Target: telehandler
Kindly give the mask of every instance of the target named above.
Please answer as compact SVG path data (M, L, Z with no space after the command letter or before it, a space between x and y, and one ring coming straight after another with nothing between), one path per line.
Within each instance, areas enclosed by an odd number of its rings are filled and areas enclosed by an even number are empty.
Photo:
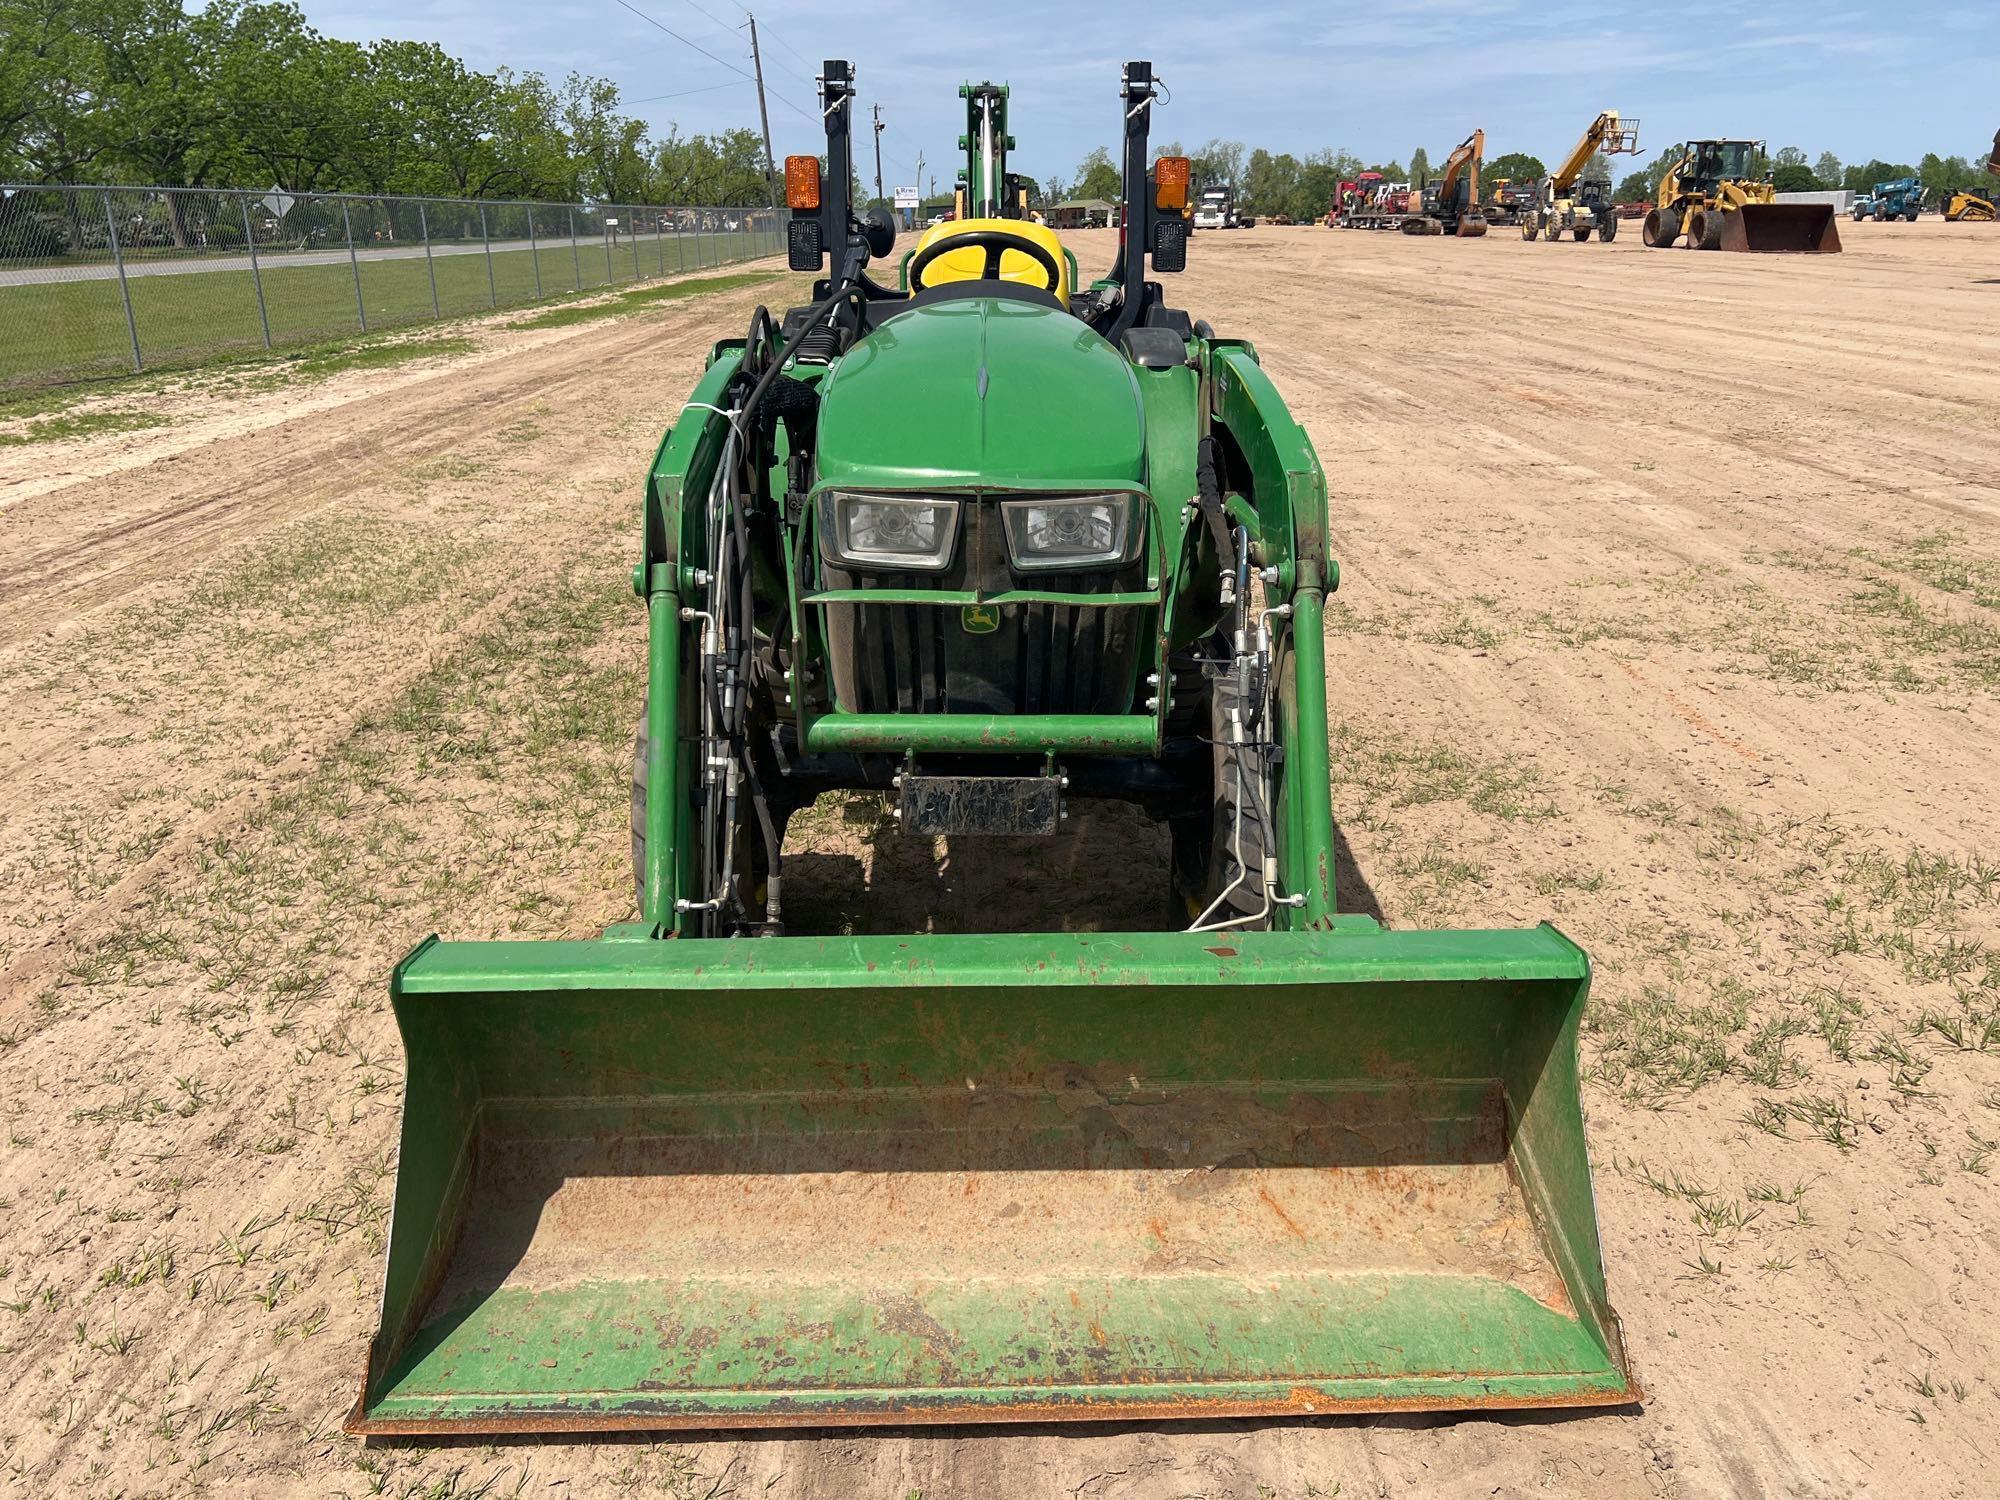
M1641 238L1647 247L1670 247L1685 234L1688 249L1762 253L1839 253L1842 248L1831 204L1778 203L1768 172L1759 176L1755 163L1765 158L1764 142L1749 140L1699 140L1686 143L1679 160L1662 176L1654 207L1646 213Z
M1638 152L1638 121L1608 110L1600 112L1553 172L1540 183L1535 204L1521 219L1522 238L1531 242L1540 237L1552 242L1567 234L1576 242L1588 241L1594 229L1601 243L1615 239L1619 219L1608 176L1590 175L1590 169L1601 152L1605 156Z
M419 943L390 984L408 1072L381 1314L350 1432L420 1434L1166 1418L1630 1403L1637 1393L1606 1292L1578 1092L1577 1038L1590 964L1557 930L1397 931L1336 909L1323 603L1336 584L1324 473L1252 345L1174 307L1160 281L1187 263L1189 161L1148 154L1158 83L1144 60L1122 69L1123 228L1113 267L1093 280L1007 189L1004 93L970 90L965 217L931 227L888 278L894 224L851 204L853 70L829 60L821 80L826 155L787 159L788 265L816 273L810 300L716 345L646 473L636 570L650 644L632 798L637 917L591 941ZM1063 839L1067 811L1087 799L1122 799L1167 825L1170 930L854 937L789 927L787 819L827 793L886 797L902 833L977 859L987 837Z

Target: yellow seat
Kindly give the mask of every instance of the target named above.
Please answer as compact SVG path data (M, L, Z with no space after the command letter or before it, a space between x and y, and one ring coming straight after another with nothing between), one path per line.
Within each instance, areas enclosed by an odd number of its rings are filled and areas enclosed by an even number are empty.
M1057 236L1046 227L1028 220L997 218L974 218L947 222L927 229L916 245L912 260L936 243L964 235L986 232L1006 234L1041 247L1057 265L1058 284L1050 289L1046 271L1039 262L1027 253L1002 252L999 279L1050 291L1066 310L1072 289L1068 255ZM959 251L945 251L924 270L925 287L982 279L987 256L985 248L971 246Z

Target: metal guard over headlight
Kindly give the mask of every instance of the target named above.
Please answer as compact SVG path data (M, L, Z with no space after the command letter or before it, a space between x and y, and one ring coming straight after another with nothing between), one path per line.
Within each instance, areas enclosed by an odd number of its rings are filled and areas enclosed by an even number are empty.
M950 497L871 494L845 491L828 491L821 493L819 527L823 547L829 559L855 568L929 572L944 571L951 563L959 522L959 501Z
M1093 495L1036 497L1001 501L1001 509L1011 562L1020 571L1074 571L1116 566L1131 560L1142 532L1137 523L1139 497L1123 493Z

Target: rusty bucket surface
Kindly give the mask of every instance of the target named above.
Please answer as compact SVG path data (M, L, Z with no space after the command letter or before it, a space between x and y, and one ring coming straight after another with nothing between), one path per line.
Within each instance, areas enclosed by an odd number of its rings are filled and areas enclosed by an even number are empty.
M1841 253L1842 248L1833 207L1827 204L1775 203L1746 205L1738 210L1721 213L1722 233L1718 249L1735 252L1817 254Z
M1622 1404L1637 1395L1606 1298L1577 1090L1576 1034L1589 968L1580 950L1554 931L1393 933L1349 917L1334 932L424 944L398 969L393 996L409 1072L382 1316L350 1431L381 1434L1184 1417L1394 1409Z

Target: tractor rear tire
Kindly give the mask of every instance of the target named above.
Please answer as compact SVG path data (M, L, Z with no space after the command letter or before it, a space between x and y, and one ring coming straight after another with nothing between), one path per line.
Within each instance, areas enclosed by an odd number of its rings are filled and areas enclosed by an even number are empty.
M1525 242L1534 242L1538 237L1538 226L1533 219L1524 217L1521 222L1521 236Z
M1642 241L1647 247L1660 248L1671 247L1682 231L1681 218L1676 210L1655 207L1646 214L1642 227Z

